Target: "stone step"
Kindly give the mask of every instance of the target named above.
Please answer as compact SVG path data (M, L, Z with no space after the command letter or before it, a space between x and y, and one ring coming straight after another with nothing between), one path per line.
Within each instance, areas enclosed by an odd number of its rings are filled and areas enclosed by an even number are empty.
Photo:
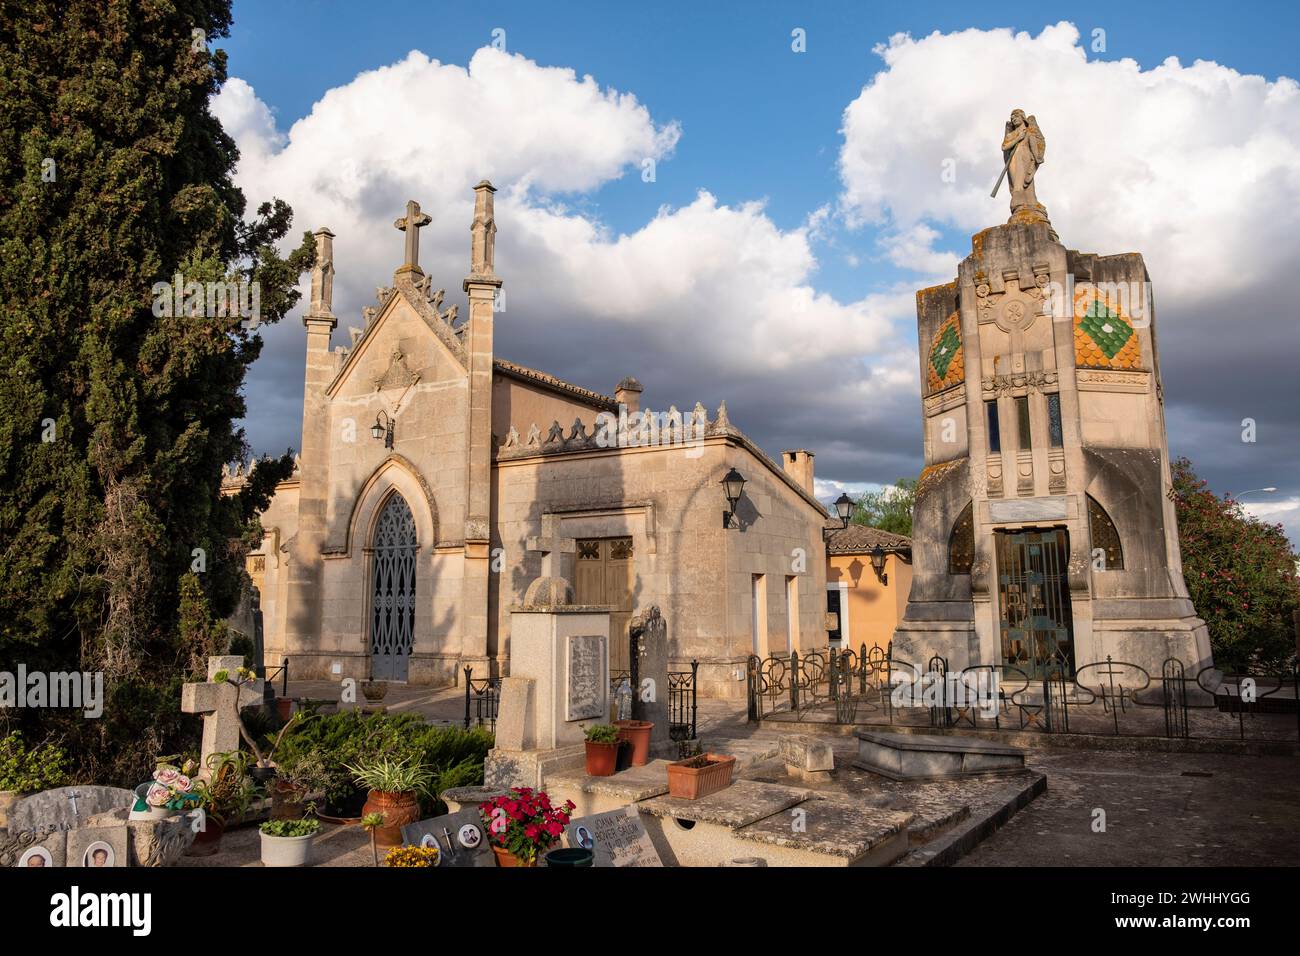
M872 731L856 731L859 754L853 765L894 780L925 780L974 774L1009 773L1024 770L1024 751L991 740L953 735L935 735L880 733Z
M871 806L843 796L818 797L800 803L784 813L776 814L739 829L735 834L739 839L772 848L834 858L846 866L888 866L908 850L910 842L909 830L915 816L908 812ZM754 852L762 856L761 847Z

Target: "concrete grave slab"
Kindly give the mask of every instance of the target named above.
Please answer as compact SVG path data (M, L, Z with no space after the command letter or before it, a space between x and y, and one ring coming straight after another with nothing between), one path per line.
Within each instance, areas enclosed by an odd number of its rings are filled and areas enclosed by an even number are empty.
M737 780L725 789L696 800L666 796L660 796L638 803L637 808L640 812L660 818L710 824L734 830L790 808L810 797L813 791L750 780Z
M545 788L555 802L574 801L576 815L599 814L668 793L667 768L669 761L657 758L640 767L634 767L607 777L594 777L586 775L581 768L547 775Z
M870 731L857 731L859 754L853 765L895 780L926 780L963 775L994 773L1013 773L1024 770L1024 754L1022 750L989 740L951 735L932 735L881 733Z
M737 838L769 846L840 858L845 866L886 866L904 854L909 846L908 828L914 817L910 813L870 806L847 798L832 797L808 800L783 813L773 815L736 831Z

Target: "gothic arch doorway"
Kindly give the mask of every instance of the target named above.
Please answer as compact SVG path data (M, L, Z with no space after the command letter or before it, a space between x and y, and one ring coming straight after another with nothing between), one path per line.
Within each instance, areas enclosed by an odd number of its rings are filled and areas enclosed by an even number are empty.
M400 493L394 492L383 507L375 526L372 544L370 639L373 679L407 681L409 658L413 647L415 610L417 537L414 518L409 506Z

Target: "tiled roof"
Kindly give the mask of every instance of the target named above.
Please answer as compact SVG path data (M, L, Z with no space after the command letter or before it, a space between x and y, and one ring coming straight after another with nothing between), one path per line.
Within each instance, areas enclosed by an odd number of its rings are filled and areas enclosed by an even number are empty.
M550 389L613 411L617 410L618 404L612 397L569 383L545 372L497 358L493 360L495 368L509 375L535 383Z
M909 537L862 525L851 525L846 528L838 528L839 523L836 519L826 522L826 527L838 527L837 531L829 536L827 543L828 552L834 554L869 554L878 544L884 551L905 551L910 552L912 543Z

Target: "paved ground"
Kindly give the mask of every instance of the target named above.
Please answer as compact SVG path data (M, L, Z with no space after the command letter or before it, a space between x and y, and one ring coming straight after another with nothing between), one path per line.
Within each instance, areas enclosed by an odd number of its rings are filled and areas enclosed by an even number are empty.
M1039 751L1030 753L1028 765L1048 775L1048 790L960 862L958 866L1113 865L1189 866L1206 865L1255 866L1300 866L1300 758L1106 751ZM1105 832L1092 832L1095 810L1105 810Z
M1120 751L1050 750L1028 750L1028 766L1048 775L1047 791L960 862L960 866L1111 865L1300 865L1300 758ZM746 723L742 702L701 701L697 724L704 744L721 739L747 763L757 764L769 755L780 732ZM416 712L433 721L461 723L464 715L464 691L457 689L431 690L393 685L386 703L390 713ZM321 865L370 865L370 851L365 835L356 828L327 827L319 838ZM221 856L204 860L186 858L185 865L259 865L257 830L248 827L226 835ZM332 682L290 682L291 695L337 700L338 684ZM841 768L854 756L854 737L832 738ZM848 779L862 772L836 772L843 779L833 789L867 787ZM1105 812L1105 832L1093 832L1096 809Z

